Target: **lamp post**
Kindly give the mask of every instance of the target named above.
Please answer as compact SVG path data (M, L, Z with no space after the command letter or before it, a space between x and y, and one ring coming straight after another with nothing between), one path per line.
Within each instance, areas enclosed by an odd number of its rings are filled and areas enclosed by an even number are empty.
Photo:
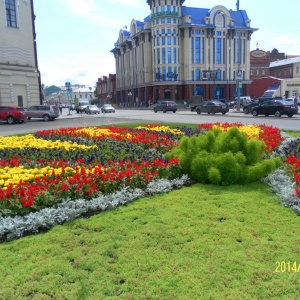
M107 95L108 103L112 104L111 101L112 95L109 94Z
M128 94L129 100L129 106L131 109L131 99L132 95L131 90Z
M237 111L240 111L240 85L242 74L242 70L238 69L237 72L237 81L236 85L237 91Z
M217 92L218 102L220 99L220 95L219 86Z

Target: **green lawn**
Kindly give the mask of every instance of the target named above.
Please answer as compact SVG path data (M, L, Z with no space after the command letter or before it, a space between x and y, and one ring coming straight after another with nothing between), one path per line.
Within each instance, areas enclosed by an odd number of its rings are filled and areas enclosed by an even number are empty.
M299 299L300 289L300 234L300 218L279 203L278 197L270 193L268 187L263 182L246 185L236 185L225 187L198 184L168 193L141 199L127 206L93 216L88 219L83 218L60 226L56 226L47 233L27 237L11 242L0 244L0 299L73 299L160 299L172 300L225 299ZM280 265L285 272L277 272L277 261L282 262Z

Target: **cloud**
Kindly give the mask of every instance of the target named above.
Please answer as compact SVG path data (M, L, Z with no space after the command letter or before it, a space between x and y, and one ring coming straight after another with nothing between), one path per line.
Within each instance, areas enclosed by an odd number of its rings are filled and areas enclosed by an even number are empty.
M110 0L110 3L115 4L120 4L125 6L129 6L137 8L141 8L145 9L145 7L149 7L145 5L147 4L142 4L141 5L140 0Z
M70 12L79 16L86 17L94 14L96 5L95 0L75 0L77 1L71 0L64 0Z

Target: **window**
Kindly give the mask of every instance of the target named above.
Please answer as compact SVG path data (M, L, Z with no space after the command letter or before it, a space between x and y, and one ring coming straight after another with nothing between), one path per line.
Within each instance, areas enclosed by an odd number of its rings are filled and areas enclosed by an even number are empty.
M7 22L7 26L10 27L17 27L16 10L15 0L5 0L6 18Z
M176 64L177 62L177 49L175 48L173 48L173 63Z
M162 48L162 64L165 64L166 62L166 49L164 48Z
M196 37L195 40L195 62L196 64L200 64L200 37Z
M171 64L172 62L172 58L171 49L172 48L168 47L168 63Z
M196 80L199 81L200 81L200 73L201 73L200 69L196 69Z

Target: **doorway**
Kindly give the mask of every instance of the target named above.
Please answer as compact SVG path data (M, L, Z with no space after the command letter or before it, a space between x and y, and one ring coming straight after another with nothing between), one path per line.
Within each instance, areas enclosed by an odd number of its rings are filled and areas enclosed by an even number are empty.
M170 100L171 98L171 90L169 89L165 89L164 94L164 99L166 100Z
M18 96L18 106L24 107L23 106L23 96Z

